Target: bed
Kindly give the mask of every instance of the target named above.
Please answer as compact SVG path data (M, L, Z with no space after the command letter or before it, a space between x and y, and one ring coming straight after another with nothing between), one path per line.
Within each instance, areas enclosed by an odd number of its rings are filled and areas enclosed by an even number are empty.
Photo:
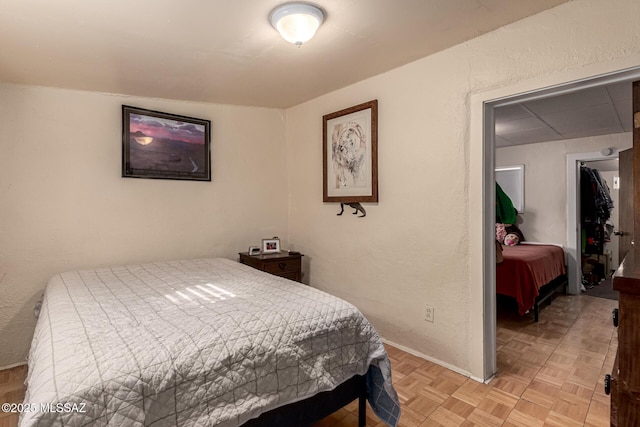
M550 244L541 244L525 242L515 246L502 246L503 261L496 265L496 290L498 294L513 298L517 301L519 315L524 315L533 308L535 322L539 321L539 305L546 300L550 299L559 286L563 286L566 294L566 274L565 253L561 246Z
M319 290L222 258L213 258L126 266L67 272L51 278L47 284L30 351L25 403L32 409L21 413L20 426L225 426L257 426L308 425L359 397L360 425L364 425L365 397L378 417L390 426L396 426L400 412L397 396L391 384L390 361L375 330L354 306Z

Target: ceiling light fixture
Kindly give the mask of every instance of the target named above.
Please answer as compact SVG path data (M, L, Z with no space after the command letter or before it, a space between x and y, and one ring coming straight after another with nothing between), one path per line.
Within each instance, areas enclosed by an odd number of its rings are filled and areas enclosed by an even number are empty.
M314 5L306 3L297 3L296 2L283 4L277 7L271 12L270 19L272 25L281 35L285 40L298 46L310 40L315 34L317 30L323 22L324 18L324 13L320 8Z

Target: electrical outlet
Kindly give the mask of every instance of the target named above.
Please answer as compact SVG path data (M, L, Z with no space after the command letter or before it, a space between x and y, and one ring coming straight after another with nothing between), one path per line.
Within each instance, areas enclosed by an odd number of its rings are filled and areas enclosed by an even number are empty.
M432 322L433 324L434 320L434 307L427 305L425 305L425 321Z

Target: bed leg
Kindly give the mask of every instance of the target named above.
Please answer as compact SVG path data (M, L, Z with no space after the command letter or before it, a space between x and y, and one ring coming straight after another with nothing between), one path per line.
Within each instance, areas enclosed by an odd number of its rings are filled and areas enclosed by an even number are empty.
M539 320L539 306L537 302L534 305L534 322L536 322L536 324Z
M358 427L365 427L366 425L366 396L364 395L360 395L359 399L358 408Z

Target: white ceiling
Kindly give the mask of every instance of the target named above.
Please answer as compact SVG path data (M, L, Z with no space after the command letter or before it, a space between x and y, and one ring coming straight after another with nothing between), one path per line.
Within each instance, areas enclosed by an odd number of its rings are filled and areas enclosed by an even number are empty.
M423 57L567 1L561 0L316 0L326 14L326 20L314 39L299 48L282 40L268 21L269 12L284 1L278 0L137 0L0 0L0 81L161 98L282 108L289 107ZM619 83L579 91L575 93L496 108L496 146L500 147L631 131L631 83Z
M269 12L283 1L278 0L0 0L0 81L161 98L282 108L292 106L439 51L567 1L561 0L316 0L317 4L325 10L327 18L314 39L299 48L282 40L268 21Z
M619 133L632 131L632 85L630 81L586 89L572 93L496 108L495 113L496 147L503 147L507 146Z

